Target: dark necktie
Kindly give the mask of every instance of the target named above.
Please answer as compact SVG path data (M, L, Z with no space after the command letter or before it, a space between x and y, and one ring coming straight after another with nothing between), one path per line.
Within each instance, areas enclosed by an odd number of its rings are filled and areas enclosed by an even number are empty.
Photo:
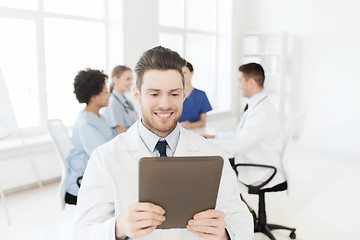
M164 157L168 156L166 154L166 150L167 142L165 141L158 141L155 147L159 152L160 153L160 157Z
M244 109L244 112L247 111L248 107L248 105L247 103Z

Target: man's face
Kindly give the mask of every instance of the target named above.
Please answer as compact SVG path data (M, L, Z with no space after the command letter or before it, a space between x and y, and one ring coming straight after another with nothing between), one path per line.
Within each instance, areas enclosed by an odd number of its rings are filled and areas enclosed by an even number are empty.
M140 91L136 87L134 90L135 97L137 101L141 106L142 116L142 120L145 126L152 132L161 137L166 137L176 126L181 116L184 98L184 93L181 75L177 70L149 70L144 73L142 86Z
M249 98L251 94L250 93L251 83L250 79L246 79L243 73L241 72L240 71L239 78L239 88L242 90L243 96Z

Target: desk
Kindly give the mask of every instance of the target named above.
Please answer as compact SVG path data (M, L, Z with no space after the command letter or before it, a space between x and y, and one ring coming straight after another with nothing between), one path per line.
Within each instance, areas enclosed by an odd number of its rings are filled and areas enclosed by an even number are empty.
M208 127L204 126L204 127L192 129L189 130L200 135L204 134L211 135L215 135L216 131L216 129L212 127Z

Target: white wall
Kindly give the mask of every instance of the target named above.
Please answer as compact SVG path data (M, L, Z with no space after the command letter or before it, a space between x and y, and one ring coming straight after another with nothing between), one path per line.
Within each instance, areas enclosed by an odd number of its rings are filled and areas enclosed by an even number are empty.
M124 64L133 69L143 52L158 45L159 28L158 25L158 0L124 0L123 7L123 11L124 21L123 26L124 34ZM228 131L233 129L236 127L237 117L235 113L232 113L222 117L220 116L209 117L207 125L215 128L220 131ZM233 69L235 69L233 76L237 76L237 66L239 61L237 53L233 55ZM237 81L235 81L233 86L235 95L232 100L237 101L236 93L238 93L237 88ZM239 45L235 43L238 41L235 39L233 46L236 50L235 53L238 52ZM134 98L132 93L127 93L128 97L135 102ZM139 107L136 103L135 105L138 111L140 117L140 111ZM134 75L134 79L136 79L135 74ZM233 16L237 18L237 15Z
M29 138L25 138L26 147L25 148L21 141L11 140L12 148L0 148L1 155L0 156L0 183L2 188L6 191L11 191L33 186L37 186L38 177L44 183L51 181L58 180L60 177L60 165L59 158L55 151L54 147L49 138L44 139L35 142L30 140Z
M156 46L158 43L158 0L124 0L123 6L124 12L123 11L124 19L124 56L125 64L129 65L133 69L143 52L151 48Z
M123 0L123 31L124 53L124 64L133 69L135 68L136 64L143 52L158 45L158 0ZM134 104L140 118L141 115L139 106L136 102L132 91L126 94L126 95ZM136 77L134 71L134 87L135 85Z
M292 100L295 110L303 114L305 118L303 130L300 136L300 143L321 149L360 156L360 109L357 105L360 101L359 89L360 85L358 69L360 69L360 28L356 26L360 21L360 17L357 12L360 7L360 2L353 0L338 1L334 0L304 0L300 1L288 0L234 0L233 7L233 60L232 71L234 97L232 101L237 101L240 95L237 89L237 68L240 62L242 49L241 34L245 31L285 31L289 33L290 49L288 67L289 76L295 89ZM158 44L158 0L124 0L122 5L115 5L111 11L116 18L116 12L125 19L122 24L117 20L112 30L123 28L123 40L118 42L114 41L110 43L112 51L109 58L110 65L119 64L126 64L133 69L142 53ZM5 188L9 188L35 181L27 162L27 157L23 156L23 165L14 176L12 170L6 171L5 165L16 172L17 162L22 157L17 155L6 161L0 158L1 178ZM45 180L59 176L59 170L55 153L49 145L42 145L44 150L36 152L33 156L40 171L41 178ZM209 116L208 126L213 127L220 131L227 131L235 128L238 118L233 112L222 116ZM120 33L112 32L119 40ZM122 58L121 46L125 46ZM28 175L23 174L28 171Z
M288 65L288 69L295 91L293 98L295 109L305 115L303 130L300 137L300 143L329 151L333 151L360 156L360 150L359 146L360 140L360 95L358 94L360 86L359 76L360 62L360 29L358 25L360 18L358 11L360 7L360 2L355 0L319 0L315 1L309 0L298 1L280 0L239 0L242 10L241 31L285 31L289 33L291 48Z
M107 60L110 68L106 70L110 73L114 66L120 64L124 64L133 69L143 52L157 45L158 45L158 35L159 31L158 24L158 0L123 0L123 2L113 0L108 1L109 7L109 13L111 22L109 32L107 33L110 37L109 44L110 53ZM7 191L20 188L23 186L36 184L36 176L33 171L27 151L19 143L8 149L0 143L0 180L3 188ZM46 181L60 177L60 166L58 162L58 157L50 141L50 137L46 135L46 139L35 144L29 144L31 150L30 158L33 159L35 167L39 173L41 180ZM215 128L220 131L226 131L234 129L238 120L235 113L229 113L222 116L209 116L208 126ZM238 62L238 55L234 54L234 74L237 74L236 69ZM238 46L236 39L233 44L234 49L238 52ZM235 80L234 85L234 92L237 93L237 84ZM133 93L127 94L134 102ZM234 94L234 101L238 100L236 94ZM139 108L136 103L137 111Z

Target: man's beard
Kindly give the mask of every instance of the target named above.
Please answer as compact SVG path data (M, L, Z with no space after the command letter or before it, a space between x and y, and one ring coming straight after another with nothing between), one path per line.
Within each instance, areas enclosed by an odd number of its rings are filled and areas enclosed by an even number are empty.
M167 136L170 133L175 129L182 114L178 114L177 116L173 117L168 121L164 124L163 122L163 124L159 121L152 121L152 118L156 120L156 116L152 115L153 113L148 114L148 111L147 114L143 115L143 116L142 120L145 127L152 132L157 135L163 137ZM179 112L180 111L174 111L173 114L175 114Z

